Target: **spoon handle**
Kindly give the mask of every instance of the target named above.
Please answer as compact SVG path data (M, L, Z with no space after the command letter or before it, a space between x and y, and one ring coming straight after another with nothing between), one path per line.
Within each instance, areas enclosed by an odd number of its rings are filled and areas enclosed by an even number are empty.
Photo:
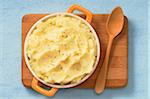
M109 59L111 48L113 41L113 36L112 38L110 35L109 40L106 52L105 58L103 64L101 68L98 76L96 81L95 90L97 94L99 94L103 92L105 87L106 80L107 74L108 65Z

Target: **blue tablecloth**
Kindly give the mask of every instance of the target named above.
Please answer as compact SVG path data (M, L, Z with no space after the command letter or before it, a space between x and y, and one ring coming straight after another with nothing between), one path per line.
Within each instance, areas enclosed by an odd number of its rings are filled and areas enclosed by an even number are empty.
M124 88L114 89L107 89L104 93L100 95L96 95L93 89L63 89L59 91L53 99L73 99L71 98L78 99L148 99L148 66L147 68L148 62L148 54L147 56L148 48L148 0L0 0L0 99L49 99L49 97L46 97L30 89L25 88L22 84L21 79L21 26L22 16L26 14L33 13L45 13L60 12L64 12L70 5L74 4L78 4L88 9L94 13L110 13L112 9L118 5L122 7L125 14L129 20L129 65L128 63L129 71L129 77L128 86Z

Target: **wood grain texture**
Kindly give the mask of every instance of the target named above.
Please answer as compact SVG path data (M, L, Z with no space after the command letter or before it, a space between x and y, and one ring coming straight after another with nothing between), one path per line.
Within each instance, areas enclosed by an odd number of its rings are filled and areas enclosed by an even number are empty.
M120 35L116 37L113 43L113 44L110 57L108 73L107 77L106 86L108 88L114 88L123 87L127 85L128 79L128 22L126 16L125 19L124 27ZM75 87L76 88L94 88L97 75L102 64L104 59L106 48L108 41L108 37L105 26L106 26L106 22L108 15L109 14L94 14L92 22L92 25L97 33L100 39L101 47L101 55L100 59L99 64L97 67L97 68L91 77L83 83ZM24 51L23 50L24 46L24 42L26 35L33 24L46 15L48 14L27 14L29 15L25 15L22 19L22 81L24 86L29 88L31 87L32 75L28 69L24 60L24 54L23 56ZM82 18L86 18L85 17L84 15L78 15L81 16Z

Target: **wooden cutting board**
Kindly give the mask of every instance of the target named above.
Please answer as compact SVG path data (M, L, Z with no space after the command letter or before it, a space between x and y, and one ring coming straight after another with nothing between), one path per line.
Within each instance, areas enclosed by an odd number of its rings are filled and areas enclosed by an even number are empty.
M111 54L109 64L108 74L106 83L106 87L109 88L116 88L126 86L128 81L128 22L126 16L125 19L124 27L121 34L117 37L116 38L113 44L112 51L111 49ZM97 68L93 75L87 80L83 83L78 86L75 87L77 88L94 88L95 84L96 78L99 72L98 72L103 62L107 45L108 41L108 36L106 30L106 22L108 15L109 14L94 14L93 18L92 25L96 31L100 39L101 47L101 56L99 64L97 67ZM27 14L29 15L25 15L22 19L22 81L24 86L27 87L31 87L32 75L28 69L25 63L24 59L23 50L24 46L24 42L26 35L33 24L43 17L47 15L48 14ZM81 16L82 18L86 18L85 17L84 15L78 15Z

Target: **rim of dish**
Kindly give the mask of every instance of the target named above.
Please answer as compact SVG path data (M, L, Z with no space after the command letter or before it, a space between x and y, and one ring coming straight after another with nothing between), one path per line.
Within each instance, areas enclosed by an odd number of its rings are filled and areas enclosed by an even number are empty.
M60 13L55 13L47 15L44 17L38 20L30 29L27 34L25 38L24 47L24 53L25 61L29 70L30 70L33 76L39 81L48 86L56 88L68 88L76 86L82 83L86 80L92 75L96 68L98 64L100 57L100 42L97 34L91 25L84 19L74 14L65 12L58 12ZM58 15L68 15L75 18L80 20L86 24L90 29L94 36L96 41L97 50L97 54L96 59L93 66L93 70L88 74L83 77L79 82L70 84L63 85L59 85L47 83L43 80L38 77L34 72L31 67L29 61L27 57L26 48L27 50L27 42L30 35L37 25L41 22L51 17L57 16Z

